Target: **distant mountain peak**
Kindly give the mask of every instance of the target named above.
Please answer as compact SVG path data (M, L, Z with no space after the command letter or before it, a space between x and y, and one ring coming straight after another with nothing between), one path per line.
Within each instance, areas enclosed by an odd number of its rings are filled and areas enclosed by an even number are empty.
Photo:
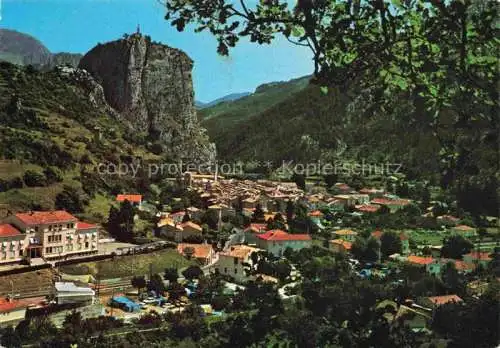
M0 29L0 61L5 61L19 65L31 65L43 68L52 68L57 65L69 65L76 67L82 55L62 52L53 54L49 50L41 41L29 34L24 33L9 29Z
M244 92L240 93L234 93L221 97L209 102L195 101L195 106L200 109L201 109L213 106L223 102L232 102L252 94L253 93L247 92Z

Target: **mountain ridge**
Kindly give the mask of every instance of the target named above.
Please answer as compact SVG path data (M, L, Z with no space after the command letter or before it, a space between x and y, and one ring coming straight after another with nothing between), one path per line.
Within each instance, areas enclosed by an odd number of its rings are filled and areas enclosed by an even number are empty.
M51 69L58 65L68 65L76 67L82 55L79 53L59 52L53 53L36 37L29 34L10 29L0 28L0 61L6 61L14 64L23 65L32 65L44 69Z

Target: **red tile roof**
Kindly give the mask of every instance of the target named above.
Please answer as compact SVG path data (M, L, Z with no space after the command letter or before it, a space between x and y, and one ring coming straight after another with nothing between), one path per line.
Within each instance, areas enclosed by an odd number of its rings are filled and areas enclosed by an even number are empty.
M319 217L323 215L321 211L317 210L311 212L307 215L314 217Z
M380 239L382 236L384 232L380 231L375 231L371 233L371 236L377 239ZM409 237L404 233L400 233L399 236L401 241L408 240L409 240Z
M411 201L404 199L396 199L378 198L374 198L371 202L371 203L383 205L392 205L405 206L411 203L409 202Z
M19 213L14 216L18 219L24 223L24 224L29 225L50 224L57 223L76 222L77 218L65 211L48 211L50 212L42 211L37 211L35 212Z
M248 232L252 231L250 232L258 233L266 230L267 228L267 224L257 223L252 223L243 231Z
M359 205L355 206L356 210L361 212L365 212L372 213L376 212L380 209L380 205L376 205L366 204L364 205Z
M97 228L97 225L91 224L85 222L79 221L76 226L77 229L80 230L93 229Z
M472 260L477 260L488 261L492 260L492 257L491 257L489 252L479 252L475 251L464 255L464 257L468 257L474 259Z
M199 225L193 222L189 221L186 222L181 224L181 226L184 230L184 228L189 227L196 230L201 231L202 231L202 227Z
M440 296L428 297L429 300L434 304L439 306L440 305L441 305L452 302L461 302L463 301L459 296L455 295L443 295L445 296Z
M17 309L23 308L27 308L28 306L35 305L40 305L44 302L45 298L46 297L38 297L34 298L30 298L19 300L15 300L9 301L5 299L0 299L0 313L7 313Z
M440 220L448 220L454 222L458 222L460 219L451 215L441 215L443 216L438 216L437 219Z
M189 247L193 248L194 252L193 257L197 258L206 259L208 258L212 249L213 249L211 244L197 244L181 243L177 245L177 252L184 255L184 249Z
M431 257L423 257L411 255L412 256L408 256L407 261L414 264L422 265L426 265L430 264L434 262L434 259Z
M330 240L330 243L333 244L339 245L343 246L346 250L350 250L352 247L352 243L345 241L341 239L333 239L335 240Z
M126 200L133 203L140 203L142 200L142 195L136 194L119 194L116 199L117 201L122 202Z
M339 230L333 231L335 235L344 235L342 236L348 235L352 235L356 236L358 233L354 231L347 229L343 229Z
M471 227L466 225L459 225L455 227L454 228L454 229L464 231L471 231L475 229Z
M256 236L260 239L270 241L302 241L311 240L311 236L308 234L290 234L284 231L280 230L271 230L267 232Z
M21 234L21 232L16 229L16 228L9 224L0 224L0 238L3 237L9 237L16 236Z
M454 262L456 270L459 271L471 271L475 269L475 265L471 263L467 263L463 261L457 260L454 261Z

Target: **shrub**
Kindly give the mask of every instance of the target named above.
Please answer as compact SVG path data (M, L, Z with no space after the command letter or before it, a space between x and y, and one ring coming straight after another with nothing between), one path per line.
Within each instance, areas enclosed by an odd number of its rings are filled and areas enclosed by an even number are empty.
M63 181L63 176L62 172L59 168L50 166L50 167L45 168L44 173L47 183L50 184Z
M24 174L23 178L25 183L28 187L44 186L47 184L47 180L44 174L38 171L34 170L27 170Z

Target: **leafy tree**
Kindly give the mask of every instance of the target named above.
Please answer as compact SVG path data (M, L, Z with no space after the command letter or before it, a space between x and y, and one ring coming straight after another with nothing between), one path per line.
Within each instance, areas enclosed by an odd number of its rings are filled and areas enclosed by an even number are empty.
M131 285L136 288L137 288L139 293L141 292L141 289L146 288L147 282L146 284L146 280L144 276L134 276L131 280Z
M284 261L278 261L274 266L274 273L276 276L280 281L285 281L290 275L292 269L289 263Z
M263 212L262 207L259 202L256 206L252 215L252 221L255 222L264 222L265 215L264 214L264 210Z
M65 185L62 192L61 192L56 196L55 203L56 208L66 210L72 213L78 213L83 212L84 208L88 201L85 195L78 189L69 185Z
M397 253L401 253L402 249L402 243L400 238L399 235L393 232L384 232L380 239L380 247L381 253L384 258L386 258L391 255Z
M153 274L147 285L148 292L149 291L153 291L157 294L161 294L165 291L165 287L161 276L157 274Z
M307 189L306 188L305 176L301 174L294 173L291 178L297 185L297 187L303 190Z
M183 250L183 254L189 259L194 255L195 251L196 250L192 247L185 247Z
M465 292L465 280L457 271L453 262L448 262L443 268L441 272L441 277L445 287L449 293L457 294L461 297Z
M29 187L45 186L47 184L47 180L44 174L38 171L34 170L27 170L24 174L23 179L25 184Z
M197 341L206 335L207 331L207 325L203 318L204 314L203 310L197 304L189 304L182 312L170 313L166 316L168 322L170 322L172 331L175 336L180 339L190 338Z
M191 221L191 218L186 208L184 216L182 220L183 223L190 221Z
M289 200L288 199L286 206L286 213L287 221L291 222L294 216L295 210L295 206L293 201Z
M180 284L176 282L171 282L167 290L168 292L168 298L172 303L177 304L180 299L184 296L186 296L186 289Z
M73 336L78 336L81 332L82 334L83 324L83 319L81 313L74 310L69 314L66 317L63 323L63 327L65 332Z
M169 283L177 282L178 278L178 270L175 268L166 268L164 274L164 279L169 281Z
M198 266L189 266L189 267L185 269L182 273L185 278L190 280L197 279L201 276L203 275L203 270Z
M63 175L62 171L58 168L56 167L50 166L45 168L43 174L45 175L47 183L51 184L64 181L63 180Z
M460 235L454 235L450 237L444 239L442 250L441 248L441 256L445 258L461 259L463 255L469 253L473 248L473 244L467 239Z
M133 240L134 234L133 232L135 223L134 220L135 213L135 209L131 203L127 199L121 203L119 211L111 209L110 210L110 219L108 219L108 228L110 228L110 232L113 231L115 232L114 236L120 241L129 242ZM110 221L115 225L109 226Z

